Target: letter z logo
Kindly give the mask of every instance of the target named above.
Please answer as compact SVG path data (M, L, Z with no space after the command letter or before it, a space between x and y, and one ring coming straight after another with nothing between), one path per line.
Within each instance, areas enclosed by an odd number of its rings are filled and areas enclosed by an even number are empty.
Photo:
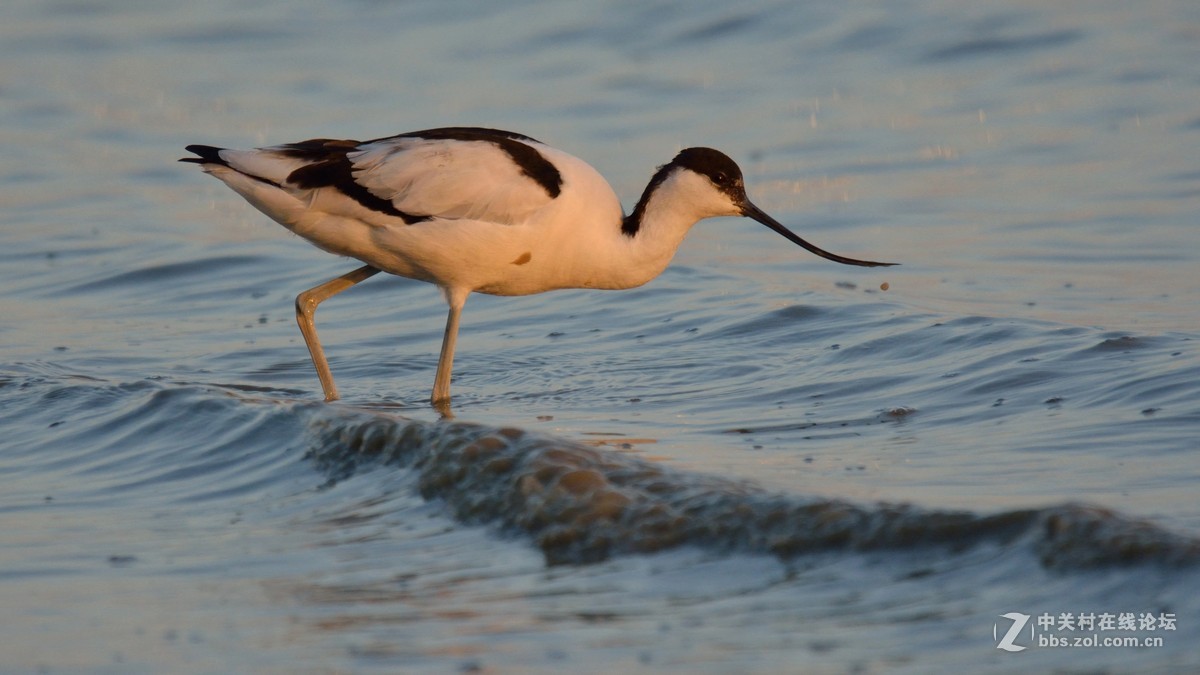
M1010 652L1017 652L1024 651L1027 647L1014 644L1016 639L1031 617L1025 614L1015 612L1011 612L999 616L1013 622L1002 638L998 638L998 623L994 624L993 629L993 638L998 640L997 644L997 648Z

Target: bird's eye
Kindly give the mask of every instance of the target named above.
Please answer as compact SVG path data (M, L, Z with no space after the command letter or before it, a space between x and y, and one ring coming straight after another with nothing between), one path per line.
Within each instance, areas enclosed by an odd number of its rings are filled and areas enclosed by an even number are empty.
M728 177L726 173L722 172L717 172L713 177L714 182L718 185L725 185L728 181Z

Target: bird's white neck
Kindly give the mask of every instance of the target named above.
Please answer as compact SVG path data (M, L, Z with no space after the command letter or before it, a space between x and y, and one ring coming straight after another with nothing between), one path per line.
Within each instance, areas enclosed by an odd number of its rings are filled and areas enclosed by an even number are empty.
M674 171L662 176L655 176L631 214L625 218L612 251L625 262L617 261L607 266L613 273L613 282L620 285L603 286L609 288L627 288L639 286L658 276L668 265L690 229L700 220L710 217L736 214L727 202L713 198L713 191L703 178L694 173L686 171Z

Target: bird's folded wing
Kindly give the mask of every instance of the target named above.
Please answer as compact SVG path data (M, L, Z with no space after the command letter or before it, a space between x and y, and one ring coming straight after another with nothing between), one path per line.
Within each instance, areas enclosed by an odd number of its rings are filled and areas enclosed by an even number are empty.
M375 196L388 201L399 211L416 217L483 220L496 223L511 224L522 222L534 212L550 203L558 193L558 170L538 154L535 147L510 139L503 144L489 139L473 140L409 137L393 137L363 144L348 153L354 181Z

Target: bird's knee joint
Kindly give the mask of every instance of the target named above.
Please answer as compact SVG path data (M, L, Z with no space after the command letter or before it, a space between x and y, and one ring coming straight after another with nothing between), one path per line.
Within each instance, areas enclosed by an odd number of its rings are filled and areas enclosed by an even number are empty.
M305 292L298 295L295 301L296 312L307 316L311 316L314 314L317 304L309 293Z

